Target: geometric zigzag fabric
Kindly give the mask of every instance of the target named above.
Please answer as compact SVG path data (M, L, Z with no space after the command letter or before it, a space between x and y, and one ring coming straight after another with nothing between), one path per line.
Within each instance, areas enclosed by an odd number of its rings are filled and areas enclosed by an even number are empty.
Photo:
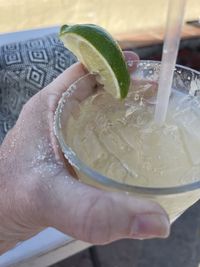
M0 143L2 142L5 135L10 128L12 128L16 121L23 106L28 100L31 97L47 85L68 67L77 61L74 55L64 47L57 34L52 34L44 37L21 42L4 45L0 47Z

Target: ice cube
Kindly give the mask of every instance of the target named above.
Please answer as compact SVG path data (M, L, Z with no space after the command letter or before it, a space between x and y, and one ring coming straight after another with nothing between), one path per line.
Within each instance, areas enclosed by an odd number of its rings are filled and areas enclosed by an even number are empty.
M184 109L185 110L180 110L174 117L175 122L177 123L180 128L180 129L183 139L184 144L189 156L191 161L192 161L192 164L200 164L200 117L199 110L194 107L194 105L191 105Z
M179 182L180 182L181 185L191 183L196 182L200 180L200 166L196 166L196 165L194 166L190 169L181 177Z
M121 162L116 158L112 157L109 158L112 158L112 161L111 161L107 170L107 173L108 177L112 178L118 181L119 182L124 182L124 181L126 178L127 173L126 169L122 166Z
M106 158L107 156L107 152L102 145L99 140L95 133L91 130L87 128L86 129L82 129L82 133L81 138L78 133L74 136L73 145L75 151L80 158L80 159L84 161L88 164L93 164L101 158L102 159ZM91 151L94 151L94 153L91 153Z

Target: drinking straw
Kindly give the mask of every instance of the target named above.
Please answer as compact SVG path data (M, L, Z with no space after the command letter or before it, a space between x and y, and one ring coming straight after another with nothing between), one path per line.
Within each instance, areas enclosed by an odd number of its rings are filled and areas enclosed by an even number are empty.
M154 119L156 124L161 125L165 122L169 101L172 86L173 74L175 69L175 65L180 41L182 28L184 19L184 13L186 4L186 0L169 0L168 7L167 22L166 20L165 35L163 48L162 55L162 59L160 72L156 106Z

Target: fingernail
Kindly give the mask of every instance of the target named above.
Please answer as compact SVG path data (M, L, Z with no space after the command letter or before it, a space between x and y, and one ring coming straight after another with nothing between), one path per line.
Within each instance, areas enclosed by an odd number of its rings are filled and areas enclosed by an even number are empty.
M149 238L157 237L164 238L168 237L170 230L170 224L168 219L166 215L162 214L143 214L135 217L133 224L132 230L132 234L134 238L142 239Z

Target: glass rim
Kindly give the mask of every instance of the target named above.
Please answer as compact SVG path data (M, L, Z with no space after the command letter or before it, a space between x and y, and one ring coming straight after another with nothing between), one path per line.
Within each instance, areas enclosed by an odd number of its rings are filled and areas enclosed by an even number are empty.
M95 75L90 73L89 73L81 77L68 87L66 91L59 100L54 117L54 132L58 140L58 142L63 153L68 162L79 171L86 175L92 180L98 184L102 186L110 188L114 190L122 191L130 193L150 195L170 195L192 191L200 188L200 180L190 183L178 186L164 187L146 187L142 186L130 185L118 182L108 177L93 169L86 165L83 161L79 159L75 152L66 144L64 138L62 134L61 127L60 119L59 115L61 114L63 106L63 101L66 95L67 90L89 75ZM176 66L183 69L188 70L200 76L200 72L184 66L176 64ZM143 63L158 64L162 63L160 61L146 60L139 60L138 63Z

